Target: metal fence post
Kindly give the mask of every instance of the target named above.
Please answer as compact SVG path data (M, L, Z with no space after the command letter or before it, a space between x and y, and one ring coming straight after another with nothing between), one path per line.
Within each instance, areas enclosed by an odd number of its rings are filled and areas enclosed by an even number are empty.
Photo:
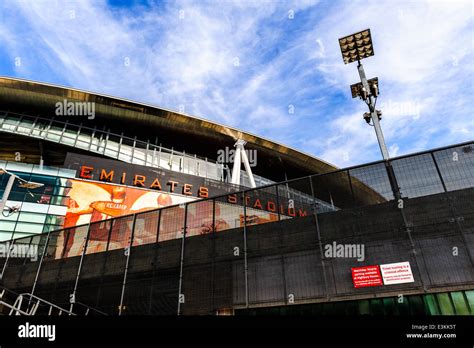
M76 301L76 295L78 283L80 275L82 269L83 259L85 255L88 245L89 240L90 228L91 223L89 221L88 226L88 228L86 236L84 239L84 248L81 257L76 278L74 287L73 292L71 295L70 301L71 303L69 312L70 310L71 314L73 309L74 304Z
M444 190L444 192L448 192L446 185L440 170L436 160L433 152L430 152L430 154L434 163L437 173L439 177Z
M98 285L97 295L96 300L96 306L100 306L100 299L102 288L104 275L105 275L107 261L108 255L108 250L112 233L113 226L115 219L108 219L110 220L106 220L106 222L110 222L110 225L105 249L104 256L102 264L101 271L100 281Z
M247 248L247 219L246 198L246 192L248 191L243 191L243 201L244 223L243 229L244 245L244 261L245 283L245 300L246 308L249 308L249 296L248 275L248 269Z
M183 268L184 263L185 241L187 229L187 216L188 204L185 204L185 210L184 223L182 235L181 251L180 264L179 286L178 293L178 305L177 316L181 315L181 302L183 301L184 304L185 298L182 293Z
M277 184L275 185L276 191L276 210L277 208L278 221L282 220L281 219L280 205L279 194L279 185Z
M212 199L212 232L211 230L212 236L211 234L212 242L212 252L211 285L211 311L214 315L216 313L215 304L215 269L216 247L216 230L215 217L216 203L215 199Z
M7 242L8 248L8 250L7 257L3 266L2 273L1 271L0 277L0 281L3 280L4 273L6 270L7 266L10 256L12 249L13 251L13 246L14 240L10 240Z
M153 295L155 279L157 265L159 245L158 243L159 241L159 235L161 220L162 210L157 210L158 214L158 218L156 236L154 247L153 266L151 283L150 290L149 298L148 315L150 315L152 310L153 300Z
M136 214L133 214L133 219L131 233L129 242L129 246L126 254L127 257L125 266L124 275L122 286L121 296L120 300L119 309L119 316L122 314L124 297L126 284L130 258L132 245L133 244L134 234L136 222Z
M408 222L405 212L404 203L397 181L395 173L389 159L385 163L390 182L394 191L395 201L396 208L399 210L402 218L404 231L406 232L410 242L411 250L417 266L418 274L423 290L426 292L427 289L424 281L421 275L420 266L417 255L418 255L414 241L412 235L412 231L413 225Z
M35 277L34 283L31 291L31 295L33 295L35 290L36 286L39 276L40 271L42 266L43 261L48 245L51 232L52 231L48 231L47 237L41 257L38 267Z

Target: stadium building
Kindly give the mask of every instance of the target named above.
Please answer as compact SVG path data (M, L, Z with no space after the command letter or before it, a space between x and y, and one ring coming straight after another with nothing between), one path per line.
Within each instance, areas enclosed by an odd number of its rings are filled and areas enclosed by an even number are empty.
M474 224L474 142L466 143L354 167L341 169L303 152L236 129L180 113L119 98L25 80L0 78L0 193L3 214L0 218L0 261L3 312L26 314L258 314L262 313L289 314L474 314L473 242Z

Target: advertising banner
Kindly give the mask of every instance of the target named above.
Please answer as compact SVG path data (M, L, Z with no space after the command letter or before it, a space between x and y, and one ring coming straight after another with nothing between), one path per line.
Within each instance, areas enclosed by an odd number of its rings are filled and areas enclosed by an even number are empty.
M156 242L158 217L156 209L174 205L172 209L161 209L159 242L174 239L181 238L185 212L184 206L175 206L183 203L198 200L196 197L180 195L117 185L83 180L70 179L66 191L65 204L67 208L64 225L65 230L58 235L56 257L68 257L81 255L84 245L85 232L90 224L90 228L87 253L101 252L107 250L107 244L109 250L127 247L133 226L133 214L136 214L134 245L138 245ZM228 202L222 202L207 200L197 204L188 205L187 218L187 236L189 237L211 233L213 229L217 232L230 229L242 227L244 223L243 209L230 197ZM278 220L278 215L275 211L271 212L266 211L258 199L254 204L258 209L251 207L247 209L247 225L261 224ZM121 217L120 222L115 221L113 227L109 219Z

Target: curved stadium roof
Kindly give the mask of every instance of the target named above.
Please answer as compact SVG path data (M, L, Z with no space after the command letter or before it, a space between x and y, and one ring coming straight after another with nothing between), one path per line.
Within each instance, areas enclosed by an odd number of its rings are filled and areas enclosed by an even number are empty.
M55 118L55 103L63 100L95 103L95 117L93 121L85 117L69 119L73 123L84 123L84 126L107 129L112 133L133 137L143 141L157 139L156 144L160 143L165 147L214 160L217 158L217 151L226 147L232 147L238 138L247 141L246 149L257 149L258 165L252 169L254 173L277 182L309 175L333 172L338 168L316 157L270 140L238 129L207 120L165 109L152 105L66 87L8 77L0 77L0 110L39 116L43 118ZM339 196L343 202L354 195L353 188L359 193L352 199L365 203L386 200L380 194L356 178L349 178L347 173L342 172L336 175L330 175L318 181L328 200ZM30 162L37 163L38 151L38 140L17 134L1 133L0 146L4 153L0 153L0 159L4 159L20 148L28 154ZM54 143L48 143L50 163L45 162L46 165L63 165L65 147ZM79 148L75 152L84 153ZM310 188L298 188L305 191ZM39 148L43 146L40 141Z
M7 110L35 115L40 113L43 118L54 114L55 103L62 100L95 102L95 108L96 118L91 123L114 128L117 134L132 129L141 140L158 138L163 145L200 156L216 159L218 150L226 146L232 147L236 139L240 138L247 141L247 148L256 149L258 156L258 166L254 169L257 174L276 181L285 180L285 172L287 178L294 178L317 173L325 173L338 169L329 163L303 152L248 132L207 120L152 105L62 86L20 79L5 77L0 77L0 101ZM87 118L80 121L87 123Z

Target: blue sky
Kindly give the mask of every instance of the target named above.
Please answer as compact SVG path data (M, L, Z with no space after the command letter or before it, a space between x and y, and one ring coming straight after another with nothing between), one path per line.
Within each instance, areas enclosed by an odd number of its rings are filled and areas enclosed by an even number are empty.
M337 38L370 27L376 56L363 60L368 78L378 76L381 92L377 105L383 112L382 125L390 152L394 156L474 139L474 42L473 6L471 1L383 1L311 1L134 1L62 0L8 1L0 2L0 75L17 77L69 86L149 103L237 127L312 154L341 167L381 159L374 132L361 118L367 107L360 101L351 99L349 85L359 80L355 64L343 65Z

